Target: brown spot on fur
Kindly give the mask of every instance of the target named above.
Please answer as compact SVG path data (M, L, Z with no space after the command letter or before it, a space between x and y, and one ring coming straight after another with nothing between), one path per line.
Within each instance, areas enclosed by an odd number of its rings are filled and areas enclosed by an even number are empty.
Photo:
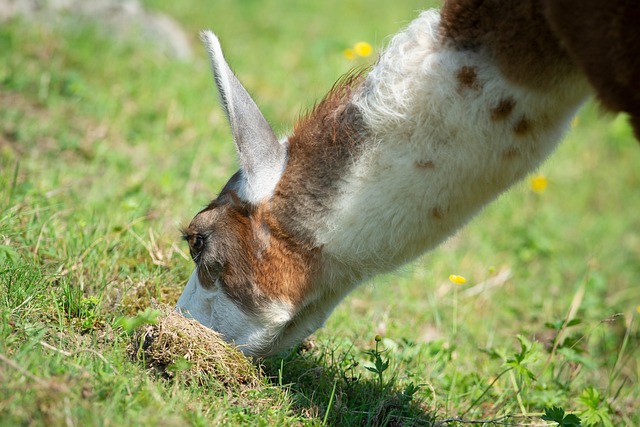
M481 87L478 81L477 76L477 67L469 66L463 66L457 71L456 78L462 87L469 88L475 90L479 90Z
M491 121L500 121L506 119L512 112L516 104L515 100L512 98L501 99L498 104L491 109Z
M574 65L549 27L543 14L542 0L457 0L445 1L441 13L441 27L444 37L460 50L486 50L494 59L503 74L514 83L536 88L546 88L555 81L552 77L575 69Z
M512 147L503 151L502 156L503 160L511 160L519 156L520 153L518 149L514 147Z
M434 169L435 167L435 165L433 161L429 160L423 161L424 160L420 161L415 161L414 165L418 168L421 169Z
M525 117L521 117L516 123L513 128L513 132L518 136L522 136L530 132L532 126L530 121Z
M445 212L444 212L442 208L438 207L435 207L431 209L431 217L437 220L442 220L444 217Z

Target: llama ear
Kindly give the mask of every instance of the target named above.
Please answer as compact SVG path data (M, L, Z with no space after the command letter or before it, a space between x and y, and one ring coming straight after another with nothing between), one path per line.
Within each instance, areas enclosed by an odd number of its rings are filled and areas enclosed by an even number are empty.
M223 107L228 118L240 160L242 180L237 189L239 196L249 202L256 203L271 196L283 172L287 158L287 150L285 145L279 142L269 124L251 97L230 69L223 55L220 44L216 36L211 31L202 31L201 36L206 46Z

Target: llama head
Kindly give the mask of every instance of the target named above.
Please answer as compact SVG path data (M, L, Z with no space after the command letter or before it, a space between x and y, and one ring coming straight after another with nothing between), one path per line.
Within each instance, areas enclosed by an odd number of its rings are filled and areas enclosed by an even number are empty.
M274 192L287 163L287 141L280 142L252 99L231 71L224 58L217 38L210 32L204 32L202 36L208 51L221 101L230 124L240 161L240 169L227 183L218 197L194 217L189 226L184 229L184 239L188 242L191 254L196 266L177 304L178 310L222 334L227 341L235 342L247 355L264 356L304 338L309 332L291 332L293 328L287 326L294 316L296 307L300 304L302 289L308 286L314 251L311 247L305 249L293 239L286 238L271 212Z

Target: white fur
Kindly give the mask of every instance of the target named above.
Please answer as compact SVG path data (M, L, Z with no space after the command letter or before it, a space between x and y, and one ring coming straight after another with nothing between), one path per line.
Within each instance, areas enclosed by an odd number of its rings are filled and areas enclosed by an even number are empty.
M349 266L366 270L371 274L395 267L436 246L463 225L483 206L542 162L558 143L575 111L587 93L587 86L580 78L576 83L569 79L558 81L554 93L536 93L508 82L482 52L456 51L444 46L437 32L439 19L438 11L426 11L405 30L395 36L355 98L373 135L366 152L353 166L348 176L343 179L339 198L322 228L318 230L317 238L325 250ZM462 88L455 75L462 66L477 67L477 78L483 89ZM491 107L508 98L515 100L514 111L504 121L491 121ZM533 124L531 132L523 136L516 135L512 128L523 115ZM510 148L520 149L522 154L512 159L504 159L501 153ZM442 219L433 218L429 213L434 209L442 209ZM418 168L416 162L433 162L433 168Z
M249 315L235 304L218 286L213 289L206 289L200 284L196 268L192 274L176 305L176 309L183 314L222 334L225 340L234 343L248 356L257 355L263 356L269 354L280 336L282 327L291 319L292 308L288 303L273 301L257 316Z
M207 30L201 33L202 40L204 41L209 56L216 81L219 87L219 92L222 99L222 105L228 117L235 117L234 104L229 102L225 97L230 95L232 91L231 81L233 77L232 73L225 60L219 40L213 32Z

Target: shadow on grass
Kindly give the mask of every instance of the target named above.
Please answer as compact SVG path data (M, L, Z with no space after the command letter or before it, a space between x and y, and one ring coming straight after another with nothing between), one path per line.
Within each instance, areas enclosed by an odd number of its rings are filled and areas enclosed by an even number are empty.
M324 350L314 349L301 349L284 358L271 358L263 362L263 371L272 382L289 390L294 404L292 410L302 416L318 419L327 425L340 426L434 426L434 415L424 402L424 390L413 384L399 386L396 375L389 372L384 372L382 384L376 374L368 372L357 360L362 358L362 353L353 348L346 350L342 349Z

